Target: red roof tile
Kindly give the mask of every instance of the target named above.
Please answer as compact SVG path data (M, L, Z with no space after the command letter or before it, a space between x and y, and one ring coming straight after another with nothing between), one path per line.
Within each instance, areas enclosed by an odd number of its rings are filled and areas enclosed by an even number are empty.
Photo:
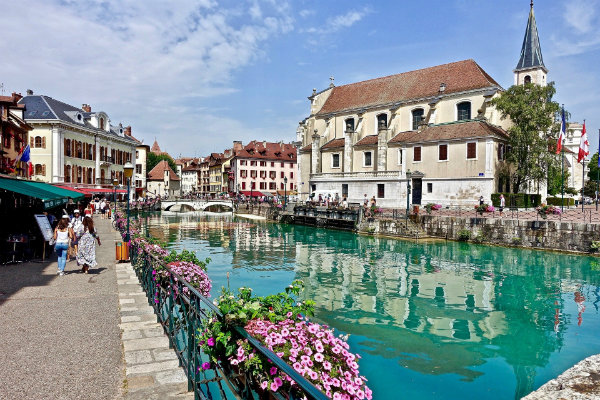
M378 142L378 135L369 135L364 137L355 144L355 146L359 146L376 145Z
M337 148L344 147L345 140L342 138L337 138L339 139L334 139L328 142L320 148L322 149Z
M463 121L446 124L443 124L427 127L420 132L416 131L412 131L400 132L387 143L415 143L433 141L483 137L494 136L500 136L508 139L508 134L502 129L482 121Z
M312 143L300 149L300 152L304 152L311 151L312 149Z
M169 176L170 180L179 181L180 179L170 167L166 160L161 160L148 174L148 180L164 180L164 173L167 169L169 172Z
M266 142L253 140L241 149L243 150L238 150L235 155L238 158L245 158L281 161L291 161L295 162L297 158L297 151L295 146L289 143L273 142Z
M391 104L403 101L438 96L440 84L444 83L446 87L444 94L454 93L477 89L501 86L493 79L474 61L470 59L461 61L393 75L341 86L333 88L332 92L317 115L326 114L380 105Z

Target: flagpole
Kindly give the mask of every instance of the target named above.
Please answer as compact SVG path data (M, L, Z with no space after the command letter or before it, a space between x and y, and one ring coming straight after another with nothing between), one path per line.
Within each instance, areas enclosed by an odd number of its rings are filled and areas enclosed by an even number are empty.
M563 141L563 137L559 134L559 140L561 141L560 146L561 144L561 213L565 212L564 211L564 147L562 141ZM566 126L563 126L566 124L564 116L564 103L562 106L562 123L561 130L564 130L566 133Z
M596 211L598 211L598 202L600 194L600 128L599 131L599 146L598 159L597 178L597 182L596 201Z

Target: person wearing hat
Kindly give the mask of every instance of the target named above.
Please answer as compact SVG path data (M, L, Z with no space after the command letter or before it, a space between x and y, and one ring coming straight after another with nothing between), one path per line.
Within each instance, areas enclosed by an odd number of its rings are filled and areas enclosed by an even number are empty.
M80 215L80 211L77 207L73 212L73 216L70 221L69 226L73 233L77 232L82 223L83 219ZM70 246L67 259L69 261L76 258L78 247L78 237L74 234L72 239L70 243Z
M69 226L69 216L66 214L62 216L62 217L54 231L53 238L55 242L55 250L58 255L58 275L63 276L66 264L67 254L69 246L69 240L74 237L72 229Z

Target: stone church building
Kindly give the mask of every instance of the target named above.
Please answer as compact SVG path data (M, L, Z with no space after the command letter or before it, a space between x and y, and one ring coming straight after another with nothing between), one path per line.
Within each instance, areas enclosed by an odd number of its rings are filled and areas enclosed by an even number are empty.
M489 202L492 193L510 190L510 181L504 175L508 120L502 120L499 112L488 104L502 92L504 88L473 60L466 60L340 86L331 85L318 93L315 89L310 97L310 114L298 127L297 138L300 149L298 157L300 176L297 190L304 201L314 192L336 193L352 202L362 202L365 194L370 198L375 196L378 205L385 207L405 207L410 184L410 202L417 205L430 203L472 205L482 196ZM543 62L532 5L519 61L514 72L516 85L530 82L545 86L547 70Z

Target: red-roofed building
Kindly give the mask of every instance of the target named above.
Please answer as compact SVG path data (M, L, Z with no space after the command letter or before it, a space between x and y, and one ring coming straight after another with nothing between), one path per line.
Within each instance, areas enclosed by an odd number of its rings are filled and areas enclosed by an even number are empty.
M162 160L148 173L147 182L147 193L149 197L156 197L160 196L161 198L170 197L180 197L180 186L181 180L171 168L166 160Z
M299 193L302 200L316 193L336 193L352 202L363 202L364 196L377 198L377 204L386 207L406 207L407 199L414 204L423 205L429 203L473 205L481 195L489 203L492 193L511 191L510 168L505 161L510 120L503 118L489 103L505 90L473 59L460 61L339 86L332 83L325 89L311 94L309 116L300 123L297 131L299 178ZM543 62L532 6L518 65L514 70L515 84L532 84L546 85L546 68ZM545 184L530 185L530 192L539 193L545 198Z
M19 94L13 92L11 96L0 96L0 173L8 174L23 177L29 177L28 168L28 164L24 162L16 161L18 155L22 148L28 144L29 140L29 132L34 128L25 122L23 115L25 108L25 104L18 104L18 101L23 97Z
M289 195L295 193L297 189L297 150L295 145L289 143L258 141L254 140L244 146L239 142L234 142L234 156L230 163L231 171L228 175L230 191L248 196L262 196L281 195L285 193Z

